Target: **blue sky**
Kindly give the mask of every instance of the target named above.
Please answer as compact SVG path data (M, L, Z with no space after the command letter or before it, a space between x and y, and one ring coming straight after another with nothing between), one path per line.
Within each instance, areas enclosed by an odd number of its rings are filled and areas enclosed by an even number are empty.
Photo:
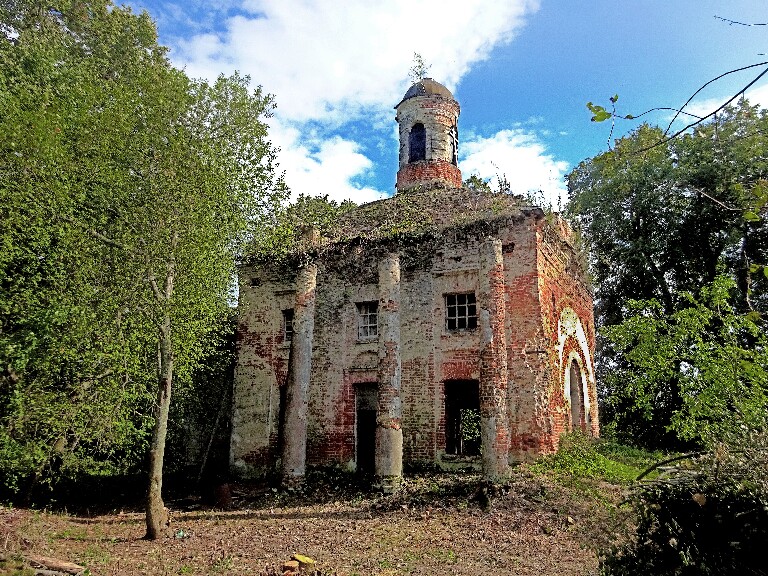
M542 190L541 202L556 207L565 190L563 177L580 161L607 149L610 125L591 123L586 102L607 105L611 95L619 94L618 112L636 114L657 106L680 107L704 82L728 70L768 60L768 26L731 25L716 16L748 24L768 23L768 3L751 0L435 0L251 0L189 1L133 0L129 4L136 10L146 9L156 21L161 42L170 48L170 59L191 76L209 78L239 70L276 97L277 111L271 122L271 139L281 148L280 163L294 194L324 195L363 202L393 194L397 166L397 140L393 109L410 84L408 73L417 52L430 67L429 75L451 89L460 104L460 164L464 177L474 174L493 180L504 175L517 193ZM765 66L729 76L706 89L688 108L693 114L709 111L750 82ZM768 106L768 74L747 94L753 102ZM666 124L671 116L663 111L647 118L652 123ZM639 123L622 121L613 136L622 134Z

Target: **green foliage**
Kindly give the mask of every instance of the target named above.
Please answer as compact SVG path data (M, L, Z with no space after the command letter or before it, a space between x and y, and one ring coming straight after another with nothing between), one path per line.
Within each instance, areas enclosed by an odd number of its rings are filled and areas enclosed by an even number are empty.
M588 102L587 107L593 115L592 114L591 122L602 122L612 117L612 113L608 111L603 107L598 105L594 105L592 102Z
M210 83L192 81L169 64L150 17L102 0L62 2L44 7L31 0L22 0L0 13L0 199L4 212L0 230L0 461L4 488L16 491L24 484L66 474L127 470L140 462L147 444L158 372L158 346L166 339L178 384L189 382L192 372L216 342L216 333L229 314L228 299L234 264L257 221L263 220L285 195L281 180L275 177L274 150L267 141L264 119L272 109L271 97L248 88L249 80L237 75Z
M569 433L561 437L558 451L554 454L545 457L531 466L532 469L544 473L549 472L566 479L585 479L602 480L614 483L627 484L635 480L649 464L658 458L658 454L604 440L597 440L580 433Z
M636 117L630 114L623 115L617 114L615 105L619 98L618 94L614 94L609 100L611 104L611 110L609 111L603 106L593 104L592 102L588 102L586 106L592 114L591 121L594 122L603 122L609 119L614 119L618 118L628 120L632 120Z
M650 436L662 432L672 433L678 440L704 446L713 443L737 427L757 428L762 425L768 406L768 339L764 320L756 313L736 313L731 295L736 283L726 276L718 276L712 284L703 288L697 298L687 293L688 306L667 316L657 301L630 301L627 319L623 323L603 329L609 355L620 359L606 375L605 385L612 391L608 401L615 414L616 429L622 439L651 441Z
M301 194L293 203L286 206L275 206L269 219L263 221L253 240L250 252L254 257L270 259L283 256L306 247L307 236L313 229L322 236L329 234L338 222L338 218L356 207L355 203L350 200L346 200L340 203L329 199L328 195L312 197Z
M488 180L483 179L476 174L473 174L466 178L463 182L464 187L476 192L491 194L492 190Z
M421 54L414 52L413 57L413 62L412 66L409 70L409 77L412 83L419 82L428 76L431 65L426 64Z
M635 529L629 535L623 535L613 547L603 552L601 560L602 573L608 575L656 574L660 575L701 574L733 575L766 573L762 547L768 538L768 436L763 432L735 439L735 443L719 444L715 450L678 467L653 481L638 483L629 499L636 515Z
M768 113L742 101L736 106L727 108L712 121L697 125L694 131L666 140L661 129L645 125L617 141L613 150L581 163L569 176L569 202L567 210L590 253L590 270L596 286L596 319L603 328L600 339L610 341L600 348L596 359L604 423L625 439L652 447L683 449L713 435L718 424L710 424L711 418L731 417L743 410L747 419L762 402L762 349L753 349L762 328L760 317L768 312L768 222L766 218L768 167ZM728 292L729 298L714 301L715 293ZM719 274L732 279L725 289ZM595 115L605 109L592 106ZM735 399L744 392L744 402Z
M698 126L695 132L664 143L661 129L643 125L628 136L618 140L613 150L581 163L569 176L569 196L568 213L582 233L591 255L591 267L598 293L598 316L604 326L622 321L625 303L630 299L657 299L668 314L684 303L683 292L697 292L723 269L737 281L739 307L750 305L757 310L768 310L768 283L762 273L755 274L748 265L768 263L768 225L765 218L744 220L744 213L764 214L766 203L765 182L768 177L768 114L742 101L738 107L729 108L715 121Z
M479 446L481 435L481 421L479 409L461 409L460 412L461 432L462 440L465 442L476 442Z
M228 446L229 438L228 415L234 378L235 337L236 317L232 314L218 336L216 347L209 351L192 374L189 383L177 389L169 417L167 455L165 467L166 471L191 473L195 479L203 473L203 481L220 481L228 475Z

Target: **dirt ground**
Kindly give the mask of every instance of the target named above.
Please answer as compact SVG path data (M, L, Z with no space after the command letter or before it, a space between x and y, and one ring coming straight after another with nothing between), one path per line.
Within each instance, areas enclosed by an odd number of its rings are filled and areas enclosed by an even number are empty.
M346 576L387 576L440 574L471 575L496 574L577 576L597 573L596 548L605 544L623 515L615 505L621 500L621 487L549 479L518 469L508 484L490 495L482 487L479 477L469 474L425 474L407 477L402 489L394 495L370 494L362 484L346 475L318 474L309 478L305 492L286 493L264 486L232 485L233 502L230 510L215 510L191 498L168 501L172 518L165 538L155 541L144 540L144 516L140 510L116 510L107 514L89 515L0 507L0 574L35 574L16 570L32 555L51 557L86 566L92 575L185 575L220 574L224 575L273 574L296 552L315 559L318 574Z

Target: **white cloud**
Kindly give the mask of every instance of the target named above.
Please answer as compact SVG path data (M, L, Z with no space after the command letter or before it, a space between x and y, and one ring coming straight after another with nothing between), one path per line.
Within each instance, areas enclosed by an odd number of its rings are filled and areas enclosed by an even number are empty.
M472 64L487 57L493 47L510 40L524 22L524 17L538 9L539 0L341 0L332 3L313 0L245 0L241 6L242 13L227 19L216 43L206 33L178 42L173 59L185 66L190 75L210 78L236 69L251 76L277 97L280 116L295 120L317 119L358 112L364 106L393 106L407 86L407 74L414 52L418 52L431 67L430 74L452 88Z
M676 127L679 123L681 127L685 125L693 122L698 118L706 117L721 106L734 95L731 94L723 97L714 97L701 100L694 100L692 103L685 107L684 111L694 116L684 115L679 115ZM751 89L746 92L746 96L751 105L759 105L763 108L768 108L768 84L763 84ZM668 115L667 121L671 120L674 115Z
M355 142L335 136L326 139L311 135L305 137L296 127L290 127L274 119L270 124L270 137L274 144L280 147L279 162L286 175L286 182L291 189L293 200L301 193L312 196L328 195L330 199L340 201L350 199L357 203L368 202L385 197L387 193L368 187L355 185L354 181L372 168L371 160L359 152L360 145Z
M511 191L517 194L536 193L540 191L543 195L543 204L557 209L565 204L567 194L564 179L569 167L567 162L557 160L546 152L546 147L534 133L518 128L503 130L488 138L475 136L461 144L462 160L459 165L464 179L475 174L494 183L498 177L506 178L511 185Z
M755 105L759 105L763 108L768 108L768 83L748 91L746 95L751 104Z
M294 194L327 194L336 199L350 197L358 202L380 198L383 192L353 184L372 169L371 160L362 154L360 146L345 136L322 141L310 132L319 125L327 135L351 121L364 120L372 132L390 132L394 114L392 109L407 88L407 75L416 51L431 67L428 74L452 89L473 64L487 58L494 47L510 41L529 16L538 9L540 0L338 0L329 3L315 0L228 0L229 15L213 32L198 33L177 41L172 50L172 60L191 76L211 79L238 70L276 96L277 110L272 136L282 149L279 160Z

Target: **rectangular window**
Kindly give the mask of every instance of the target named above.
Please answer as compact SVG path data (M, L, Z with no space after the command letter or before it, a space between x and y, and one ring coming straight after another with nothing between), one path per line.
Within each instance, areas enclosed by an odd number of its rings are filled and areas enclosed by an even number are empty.
M357 304L358 318L358 340L364 340L378 337L378 302L374 301L372 302L363 302Z
M288 342L292 340L293 334L293 329L294 309L287 309L282 311L283 319L283 341Z
M469 293L457 294L445 294L446 323L446 328L448 331L469 330L473 330L477 328L476 298L474 292Z

